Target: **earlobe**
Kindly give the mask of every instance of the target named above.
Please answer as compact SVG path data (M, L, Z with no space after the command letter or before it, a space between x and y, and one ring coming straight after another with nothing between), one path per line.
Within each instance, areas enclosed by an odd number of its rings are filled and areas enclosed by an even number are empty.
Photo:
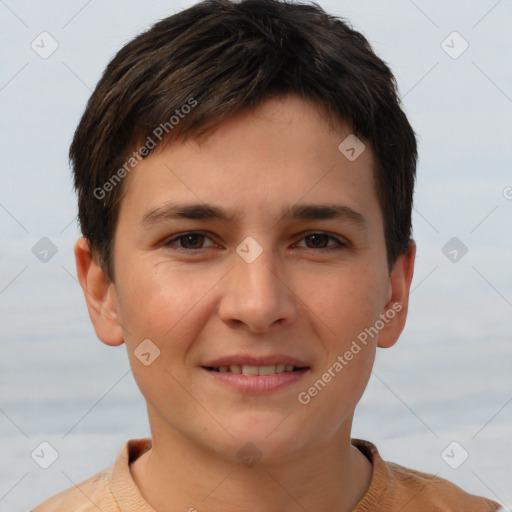
M389 348L395 344L403 330L405 326L407 316L410 288L413 276L416 251L416 243L411 238L407 251L397 258L393 270L389 279L389 288L388 299L383 312L388 320L384 327L379 333L378 346L382 348Z
M75 244L74 249L78 278L83 290L89 314L98 338L107 345L116 346L124 342L123 330L119 322L117 301L115 285L107 277L93 253L86 238L80 237Z

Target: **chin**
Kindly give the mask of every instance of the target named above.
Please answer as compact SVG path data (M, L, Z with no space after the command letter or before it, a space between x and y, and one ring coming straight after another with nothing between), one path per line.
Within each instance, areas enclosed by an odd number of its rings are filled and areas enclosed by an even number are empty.
M229 439L228 444L223 451L223 456L227 453L232 454L230 458L234 461L245 463L245 459L262 464L277 464L289 461L295 457L304 444L306 431L298 422L293 420L293 414L288 416L289 412L282 414L273 413L255 417L253 414L238 418L236 422L224 425L226 430L234 437Z

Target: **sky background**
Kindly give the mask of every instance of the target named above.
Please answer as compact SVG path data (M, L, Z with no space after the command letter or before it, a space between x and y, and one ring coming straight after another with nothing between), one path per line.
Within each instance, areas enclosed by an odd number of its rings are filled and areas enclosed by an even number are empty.
M318 1L326 11L347 19L367 37L376 52L394 70L405 109L418 136L420 153L413 220L414 237L418 247L408 323L396 347L378 352L374 374L356 413L353 435L375 442L386 459L448 478L472 493L485 495L512 507L512 334L512 56L512 3L506 0L450 1L432 0L348 1ZM0 440L3 456L0 460L0 512L22 510L112 464L124 440L149 435L144 403L131 375L124 347L108 348L96 340L76 277L72 248L77 235L76 204L67 157L68 146L86 103L107 62L128 41L156 21L189 6L195 2L155 1L0 1L0 349ZM60 454L55 463L44 471L29 456L45 440ZM458 469L451 469L440 454L454 440L470 454ZM45 264L34 255L33 248L44 236L50 239L57 251ZM454 236L468 251L453 262L446 254L456 246L446 245ZM30 45L45 38L45 49L58 44L54 53L43 59Z

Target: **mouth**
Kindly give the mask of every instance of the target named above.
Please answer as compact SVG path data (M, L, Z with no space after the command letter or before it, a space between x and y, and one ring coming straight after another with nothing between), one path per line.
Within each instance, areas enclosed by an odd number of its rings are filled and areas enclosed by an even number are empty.
M238 364L234 365L206 366L202 367L209 371L221 373L227 373L250 376L268 376L290 372L299 372L310 368L306 366L296 366L289 364L263 365L264 366L246 365L241 365Z
M281 390L289 386L295 385L305 377L312 369L301 360L286 356L251 357L247 354L239 354L208 362L200 367L215 384L223 386L244 394L263 395Z

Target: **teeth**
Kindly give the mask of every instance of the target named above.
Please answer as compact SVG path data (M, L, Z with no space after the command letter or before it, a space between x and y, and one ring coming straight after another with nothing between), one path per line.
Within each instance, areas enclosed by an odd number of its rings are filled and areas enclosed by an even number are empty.
M242 368L242 374L247 375L258 375L258 368L257 366L243 365Z
M258 374L261 375L272 375L276 373L276 366L268 365L270 366L262 366L258 367Z
M260 375L272 375L281 373L286 372L290 372L294 370L294 366L292 365L279 364L277 365L255 366L251 365L239 365L221 366L217 368L217 371L223 373L229 372L235 374L241 374L253 376Z

